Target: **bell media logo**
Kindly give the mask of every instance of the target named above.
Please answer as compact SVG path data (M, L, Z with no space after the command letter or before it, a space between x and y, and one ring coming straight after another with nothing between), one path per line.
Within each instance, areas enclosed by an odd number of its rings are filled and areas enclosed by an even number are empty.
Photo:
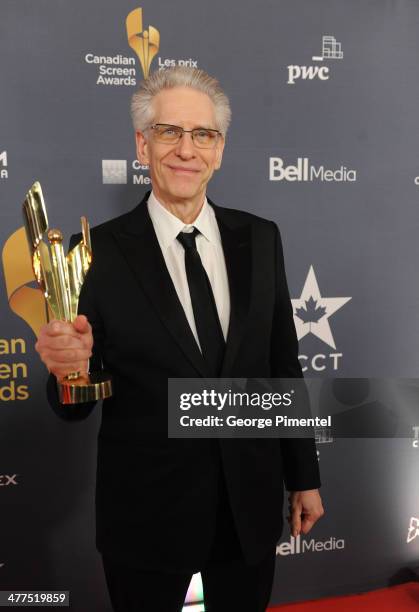
M332 536L328 539L323 541L313 539L307 540L302 540L300 535L295 538L292 535L289 542L283 542L277 545L276 550L276 555L283 556L302 554L306 552L324 552L342 550L345 548L345 543L344 539L339 539Z
M415 517L411 517L410 522L408 529L408 532L406 542L409 543L411 542L418 537L419 537L419 518Z
M3 179L7 179L8 177L8 168L7 151L5 150L1 152L0 153L0 180Z
M337 42L335 37L331 35L324 35L322 38L322 54L317 56L312 56L312 60L316 64L308 65L287 65L288 75L287 84L294 85L297 80L312 80L317 79L321 81L329 80L330 76L330 68L325 65L319 65L319 63L328 60L339 60L343 59L343 54L341 42Z
M352 297L322 297L313 267L310 266L300 297L292 300L294 320L297 336L299 341L309 334L316 336L325 344L336 351L336 344L332 332L329 320L331 316L341 309ZM326 370L329 363L334 371L338 370L340 360L343 355L339 352L331 352L327 354L319 353L311 356L300 354L299 358L304 372L310 369L317 372Z
M315 166L308 157L298 157L296 161L295 165L285 165L283 158L279 157L270 157L269 162L269 181L275 181L298 182L312 182L316 181L325 182L356 182L357 178L357 171L349 168L343 165L337 168L331 169L325 168L325 165Z

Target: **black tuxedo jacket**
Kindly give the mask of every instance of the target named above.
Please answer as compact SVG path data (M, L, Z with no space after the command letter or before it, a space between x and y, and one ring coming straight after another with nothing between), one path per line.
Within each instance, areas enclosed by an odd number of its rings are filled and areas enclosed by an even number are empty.
M113 378L113 397L104 401L98 443L96 505L97 548L103 553L137 567L199 571L208 553L214 532L219 468L223 469L236 526L244 553L249 562L258 562L278 540L282 530L283 484L290 490L314 489L320 486L314 441L310 439L284 439L184 440L167 438L167 378L172 377L203 377L207 375L204 361L195 341L162 255L147 208L147 195L135 209L92 230L93 261L80 296L79 311L88 317L94 332L94 370L100 360ZM296 336L286 279L279 231L274 223L245 212L218 207L211 203L214 208L220 231L229 280L231 313L222 377L301 377ZM50 380L49 391L50 401L62 418L79 419L87 417L94 404L81 404L73 407L56 404ZM81 238L75 235L73 244Z

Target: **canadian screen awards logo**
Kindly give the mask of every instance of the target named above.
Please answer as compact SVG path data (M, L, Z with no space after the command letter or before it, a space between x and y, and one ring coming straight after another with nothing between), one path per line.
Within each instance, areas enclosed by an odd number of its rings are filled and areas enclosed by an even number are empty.
M337 351L329 320L338 311L353 298L349 297L325 297L321 294L313 266L310 266L300 297L291 300L297 336L299 341L310 334L316 337L329 347L335 352L323 353L317 353L313 355L300 354L299 358L304 372L310 370L316 372L325 371L328 366L337 371L343 354Z
M141 77L137 73L135 57L129 56L119 53L110 56L91 51L85 54L84 59L85 63L97 67L96 78L96 85L104 86L137 86L137 77L147 78L152 68L153 60L157 69L161 70L169 67L178 65L183 66L198 67L198 61L193 58L168 58L157 55L160 48L160 31L153 25L144 26L143 17L143 9L139 7L132 10L125 18L125 26L128 45L134 52L141 68Z
M415 517L411 517L410 522L408 529L407 537L406 542L409 543L411 542L418 537L419 537L419 518Z
M330 70L329 66L320 63L330 60L339 60L343 59L343 53L341 43L337 41L335 37L331 35L324 35L322 38L322 54L317 56L312 56L312 60L313 64L309 65L287 65L288 75L287 85L295 85L296 81L301 80L307 80L312 81L316 79L323 82L329 80L330 76Z
M8 177L8 167L7 152L5 149L4 151L0 152L0 180L9 178Z
M153 25L143 28L143 17L142 8L139 7L130 12L127 16L125 22L128 44L135 52L140 63L144 78L148 77L151 64L159 49L160 43L160 33ZM137 82L136 77L135 58L127 56L120 53L112 56L102 55L91 52L85 54L85 63L97 66L97 76L96 85L127 86L136 86Z
M37 337L42 326L47 323L47 314L44 297L41 291L33 286L35 280L24 226L20 227L8 237L2 249L2 260L6 291L9 306L12 312L23 319ZM0 342L1 375L0 388L0 402L23 401L30 397L29 384L29 368L27 358L27 344L25 338L1 337ZM3 484L13 482L3 475Z
M149 25L148 29L143 29L142 8L137 8L130 12L126 19L126 24L128 43L130 47L134 50L138 57L143 71L144 78L148 77L152 60L158 52L160 44L160 32L154 27Z

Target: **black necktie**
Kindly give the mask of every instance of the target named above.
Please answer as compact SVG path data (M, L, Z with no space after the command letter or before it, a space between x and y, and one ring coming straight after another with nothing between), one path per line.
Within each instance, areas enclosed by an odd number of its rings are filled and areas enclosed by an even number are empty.
M224 354L225 343L219 319L213 294L209 280L196 247L196 235L200 233L196 228L191 232L180 232L177 238L184 248L185 252L185 265L196 328L202 353L210 372L210 376L219 377Z

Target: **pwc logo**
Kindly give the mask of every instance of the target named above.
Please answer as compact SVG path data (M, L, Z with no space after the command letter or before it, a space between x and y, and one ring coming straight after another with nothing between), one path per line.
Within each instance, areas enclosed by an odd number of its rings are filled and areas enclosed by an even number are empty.
M323 82L329 80L330 76L330 68L326 65L320 65L320 63L329 60L338 60L343 58L343 52L341 47L341 43L337 42L335 37L331 35L324 35L322 39L322 54L319 56L312 56L312 61L316 62L311 65L287 65L288 75L287 84L294 85L299 80L307 80L312 81L316 79Z

